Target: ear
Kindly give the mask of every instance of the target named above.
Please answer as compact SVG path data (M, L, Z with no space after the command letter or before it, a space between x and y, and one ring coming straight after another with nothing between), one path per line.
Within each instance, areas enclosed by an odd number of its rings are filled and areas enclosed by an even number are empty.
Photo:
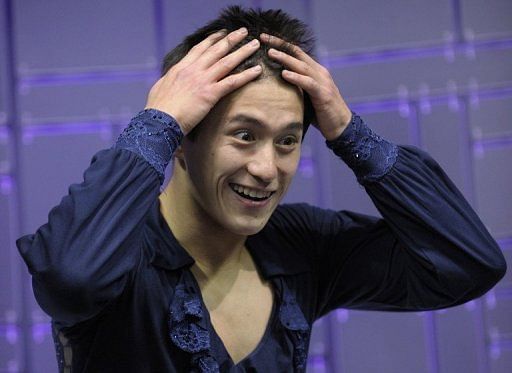
M186 164L185 157L182 145L180 145L175 151L173 155L174 158L178 165L184 170L186 170L187 169Z

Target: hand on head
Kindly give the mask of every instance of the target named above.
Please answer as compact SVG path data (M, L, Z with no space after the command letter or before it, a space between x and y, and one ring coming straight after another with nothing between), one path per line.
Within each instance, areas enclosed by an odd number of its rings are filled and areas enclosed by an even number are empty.
M149 93L146 107L161 110L173 116L179 124L184 134L188 134L209 112L218 101L223 97L257 78L261 74L262 66L256 65L233 75L232 71L261 47L257 38L230 53L231 49L245 39L248 33L245 27L227 34L224 30L212 34L195 46L152 87ZM259 40L271 47L268 51L269 57L286 67L282 73L283 79L299 87L309 94L315 113L315 125L327 140L331 140L339 136L351 120L351 112L342 97L328 70L300 48L278 37L262 33Z
M256 78L261 72L261 66L255 66L238 73L230 75L230 72L249 56L258 50L260 44L257 39L244 45L231 53L228 52L247 36L247 30L243 28L227 34L222 30L211 35L191 49L182 60L172 67L151 89L148 96L146 107L160 110L173 116L179 124L184 134L188 134L208 113L215 104L223 97Z
M326 139L332 140L338 137L343 131L351 120L351 112L341 95L328 70L316 61L299 47L277 37L263 33L259 36L261 41L271 47L268 52L269 56L278 62L282 64L285 68L282 73L282 77L287 81L296 85L308 93L315 111L315 123L313 123L320 131Z

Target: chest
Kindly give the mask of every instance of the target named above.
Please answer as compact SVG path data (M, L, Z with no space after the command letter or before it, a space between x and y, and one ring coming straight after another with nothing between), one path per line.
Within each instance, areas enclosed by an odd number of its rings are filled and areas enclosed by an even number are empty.
M99 347L90 353L101 363L110 364L117 369L97 369L97 371L127 371L140 366L151 371L192 371L191 363L198 354L191 353L173 339L171 334L179 323L171 320L170 308L176 304L181 311L192 295L198 295L197 289L201 291L200 297L194 298L203 303L203 315L201 319L187 315L187 328L194 324L206 327L210 319L209 337L213 346L210 351L221 366L231 366L226 359L226 352L235 364L245 367L243 360L251 354L250 365L260 371L289 371L291 366L302 363L296 356L305 356L308 338L295 336L302 328L296 322L304 317L298 305L290 306L289 297L292 292L284 281L275 278L270 284L253 277L251 281L235 281L226 293L209 284L199 284L190 273L148 270L135 278L132 289L125 294L109 315L97 328L91 329L91 338ZM185 294L179 295L179 288L187 290ZM120 369L119 364L129 368ZM81 345L83 351L89 350ZM219 347L225 352L220 353Z
M200 286L204 302L208 310L213 328L223 343L235 365L249 355L256 349L265 336L272 314L274 298L271 283L263 282L256 272L252 275L241 276L227 288L218 287L213 284L204 284Z

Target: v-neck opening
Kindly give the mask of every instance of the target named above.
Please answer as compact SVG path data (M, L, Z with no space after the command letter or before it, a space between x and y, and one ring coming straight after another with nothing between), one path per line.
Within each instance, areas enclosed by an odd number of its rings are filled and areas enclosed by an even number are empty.
M199 297L206 316L206 320L208 324L208 328L212 334L211 336L217 339L223 351L226 355L233 368L234 367L242 367L245 362L257 354L263 347L270 336L275 323L277 319L277 299L275 285L270 279L269 283L271 287L272 295L272 309L266 324L265 331L253 350L237 363L235 364L231 355L225 345L224 342L217 332L211 320L210 312L206 306L203 296L196 278L195 278L191 272L191 276L199 292Z

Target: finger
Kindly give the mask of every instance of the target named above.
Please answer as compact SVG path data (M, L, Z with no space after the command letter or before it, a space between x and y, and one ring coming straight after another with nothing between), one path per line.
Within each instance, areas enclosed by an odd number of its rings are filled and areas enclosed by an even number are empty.
M276 36L264 33L260 33L260 40L265 44L283 51L302 60L309 63L312 62L317 62L299 47Z
M205 51L198 60L202 67L208 68L218 61L232 50L234 46L238 44L246 37L248 32L246 28L243 27L239 29L230 33L223 38L219 40Z
M209 48L224 37L226 36L227 32L225 29L223 29L212 34L199 43L192 47L185 57L180 61L181 63L188 64L194 61L202 55Z
M216 91L217 97L223 97L257 78L261 74L262 68L260 65L256 65L241 72L236 74L230 75L216 83L214 87Z
M210 68L209 75L212 79L218 80L223 77L227 75L242 62L245 60L259 49L260 43L257 39L253 39L252 41L246 44L235 51L229 54L221 59Z
M300 74L304 75L313 76L313 71L312 67L305 62L298 59L288 54L278 50L271 48L268 52L270 57L283 65L287 68Z
M299 74L293 71L287 70L283 70L282 75L285 80L299 87L308 93L312 97L318 97L320 93L320 86L317 81L313 78L309 76Z

